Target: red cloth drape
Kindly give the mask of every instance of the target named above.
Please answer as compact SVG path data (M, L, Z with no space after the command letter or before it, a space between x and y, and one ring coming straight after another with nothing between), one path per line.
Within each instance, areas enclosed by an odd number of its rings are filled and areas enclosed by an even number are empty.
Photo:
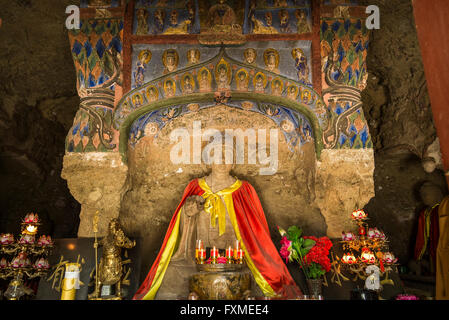
M431 221L429 248L429 252L431 257L433 261L433 264L435 267L436 263L437 250L439 238L440 233L439 232L439 216L438 212L439 210L439 206L437 206L432 210L430 219Z
M276 293L286 298L293 298L301 295L301 291L295 283L272 241L265 216L260 201L254 188L247 182L243 181L242 186L232 194L235 212L237 221L242 239L255 265L264 278Z
M418 222L418 228L416 238L414 253L414 260L420 260L423 254L428 250L431 257L433 263L436 265L436 253L438 244L439 236L439 217L438 215L439 205L434 206L436 207L430 208L426 208L421 211L419 215ZM429 233L427 234L426 230L429 226Z
M421 253L424 248L422 248L426 245L425 232L425 216L427 209L423 209L420 213L418 217L418 225L415 243L414 256L414 260L419 260Z
M191 181L185 189L182 199L175 212L172 218L167 231L162 245L158 255L144 281L133 297L134 300L141 300L146 294L150 289L158 267L160 262L161 256L165 248L174 226L180 209L184 204L187 198L194 195L201 195L205 192L199 187L197 178L196 180Z
M236 218L242 240L254 264L263 277L270 285L276 293L286 298L293 298L301 295L301 291L295 283L272 241L267 222L260 201L254 188L247 181L242 181L242 186L232 194ZM143 299L150 289L158 267L161 257L174 226L180 209L188 197L194 195L201 195L205 192L199 186L196 178L185 189L182 199L173 216L160 251L149 272L146 278L132 299L138 300Z

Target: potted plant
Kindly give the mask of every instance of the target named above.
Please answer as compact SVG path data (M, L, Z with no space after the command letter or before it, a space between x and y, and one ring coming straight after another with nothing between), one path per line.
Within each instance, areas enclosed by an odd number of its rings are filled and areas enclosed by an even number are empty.
M290 226L287 231L279 227L277 227L282 237L281 244L280 255L285 259L286 263L296 261L299 265L305 276L309 290L309 294L313 296L320 296L321 294L323 275L331 270L331 264L329 256L329 251L332 247L332 243L328 237L322 237L318 238L313 236L302 236L302 229L296 226Z

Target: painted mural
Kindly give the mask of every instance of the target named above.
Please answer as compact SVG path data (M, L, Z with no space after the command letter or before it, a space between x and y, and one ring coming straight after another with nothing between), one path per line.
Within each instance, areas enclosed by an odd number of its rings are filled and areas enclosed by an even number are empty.
M194 34L199 33L200 29L199 19L198 4L197 0L178 1L172 0L136 0L133 28L133 34L140 35L160 35L189 34Z
M265 0L261 1L253 0L248 0L244 24L244 33L251 34L295 34L312 33L311 0Z
M268 105L305 115L314 133L317 126L321 135L314 138L323 148L332 149L348 148L355 149L373 147L361 105L360 93L366 85L367 75L366 63L369 35L362 18L350 17L347 8L355 6L357 1L322 0L322 5L343 10L332 17L321 17L320 34L321 62L312 53L312 9L310 0L268 0L258 1L214 0L135 0L130 33L138 37L131 41L130 58L130 92L116 92L122 85L124 18L83 19L81 29L68 32L77 74L77 87L82 102L66 141L66 152L106 152L119 150L120 130L131 125L128 116L137 121L150 109L155 112L166 110L167 99L174 99L167 115L178 116L190 110L187 106L197 103L200 108L205 108L213 102L243 108L243 102L252 101L254 112L261 112L261 105ZM307 40L275 40L247 41L246 37L264 34L303 34ZM163 36L180 35L190 40L183 43L149 44L150 36ZM84 7L102 8L123 6L123 1L82 1ZM133 125L134 135L126 138L133 142L143 127ZM314 78L321 78L321 88L317 90L312 85ZM321 63L321 74L313 74L314 65ZM265 104L261 103L260 95L264 96Z
M323 98L327 106L328 120L328 127L324 130L323 139L326 148L372 148L372 143L367 124L363 114L361 98L361 91L365 88L368 75L366 64L366 59L369 42L369 33L362 20L353 18L345 19L322 19L320 31L321 45L321 57Z
M226 48L226 54L234 60L247 65L242 71L234 82L236 88L239 80L241 85L250 79L243 78L244 74L255 68L265 69L270 72L278 74L311 87L312 80L311 65L311 41L303 40L305 41L267 41L262 44L255 42L249 42L244 45ZM137 88L161 75L197 65L206 63L219 54L220 48L214 48L202 47L197 45L183 44L181 45L133 45L133 51L132 88ZM182 89L179 85L177 89ZM199 82L196 87L199 88Z
M98 8L96 7L104 8L115 7L119 7L122 1L124 0L81 0L80 3L80 7L83 8L87 8L91 7Z
M287 142L288 147L291 152L300 149L303 144L312 141L314 136L312 126L304 115L294 110L278 105L267 103L261 103L249 101L233 101L224 105L247 111L260 113L268 117L279 126ZM153 111L143 115L134 121L130 129L129 138L129 144L133 148L144 136L157 138L159 133L167 123L178 117L188 113L193 113L205 109L216 106L216 104L206 103L191 103L173 106Z
M69 37L72 55L75 66L77 79L77 89L81 101L79 110L75 118L74 123L66 139L66 151L71 152L112 151L116 146L113 142L112 115L115 99L115 85L121 85L122 81L121 74L122 64L123 30L123 20L113 18L100 20L82 20L80 30L69 30Z

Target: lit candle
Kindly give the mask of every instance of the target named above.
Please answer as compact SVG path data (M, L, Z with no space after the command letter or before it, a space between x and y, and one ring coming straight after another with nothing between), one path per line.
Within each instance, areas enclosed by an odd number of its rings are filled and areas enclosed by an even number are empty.
M240 249L239 248L238 253L239 264L243 264L243 259L244 253L242 249Z
M232 249L230 245L226 250L226 253L227 263L232 263L233 250Z
M199 264L204 264L204 262L206 258L206 253L204 249L202 248L200 248L199 251Z
M235 261L236 260L238 260L239 259L238 254L241 247L240 248L240 244L239 240L235 240L234 250L233 252Z
M202 247L203 249L203 244L202 240L196 240L195 258L196 259L198 260L199 256L199 252Z
M211 259L211 263L214 264L216 263L217 254L217 250L215 246L211 249L211 255L210 253Z

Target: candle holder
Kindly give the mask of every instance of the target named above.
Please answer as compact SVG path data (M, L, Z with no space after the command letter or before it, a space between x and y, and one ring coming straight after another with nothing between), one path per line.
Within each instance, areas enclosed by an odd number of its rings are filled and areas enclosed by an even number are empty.
M50 236L41 235L36 242L36 235L41 224L37 213L30 213L25 216L21 223L21 236L14 238L13 234L0 234L0 254L4 255L0 258L0 278L5 280L11 278L8 288L5 292L5 298L12 300L17 300L26 294L31 294L32 290L23 286L24 278L31 279L45 276L48 272L50 268L47 258L53 247L53 242Z
M380 275L385 277L380 283L394 285L394 282L389 277L389 272L394 271L397 265L397 258L389 251L388 244L388 240L384 233L376 228L370 228L366 222L368 218L367 214L362 210L355 210L351 215L351 219L358 230L357 235L352 232L342 232L342 238L341 243L344 254L341 258L331 253L332 266L331 273L332 271L331 281L341 286L341 281L349 281L366 280L369 275L366 270L370 266L375 266L379 267Z

